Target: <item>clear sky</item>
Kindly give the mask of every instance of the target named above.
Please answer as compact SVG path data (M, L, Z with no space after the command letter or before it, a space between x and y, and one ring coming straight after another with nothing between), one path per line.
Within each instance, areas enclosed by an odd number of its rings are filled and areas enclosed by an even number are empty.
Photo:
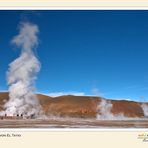
M62 94L67 93L72 93L88 95L100 95L107 98L120 99L127 99L144 101L148 101L148 25L148 11L105 11L99 10L101 11L0 11L0 87L1 91L8 89L6 82L6 72L8 68L8 64L18 57L20 50L15 48L10 43L12 37L19 33L17 29L20 22L27 20L38 25L40 32L39 36L40 40L39 46L37 49L37 54L42 66L40 73L38 74L38 78L36 82L36 88L38 92L49 94L58 93Z

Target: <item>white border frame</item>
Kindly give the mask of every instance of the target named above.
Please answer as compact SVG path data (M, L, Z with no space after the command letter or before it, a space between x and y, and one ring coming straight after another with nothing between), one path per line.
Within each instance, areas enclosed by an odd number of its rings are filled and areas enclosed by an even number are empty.
M14 6L10 7L0 6L0 10L148 10L148 6L144 7L128 7L124 6L120 7L122 6L117 7L119 6L113 7L110 6L106 7L100 7L102 6L98 7L84 7L86 6L82 7L77 7L75 6L71 7L73 6L67 7L69 6L65 7L60 7L62 6L57 7L47 6L48 7L44 6L45 7L41 6L42 7L37 6L31 7L33 6L27 7L29 6L24 6L20 7L22 6L18 6L12 7Z

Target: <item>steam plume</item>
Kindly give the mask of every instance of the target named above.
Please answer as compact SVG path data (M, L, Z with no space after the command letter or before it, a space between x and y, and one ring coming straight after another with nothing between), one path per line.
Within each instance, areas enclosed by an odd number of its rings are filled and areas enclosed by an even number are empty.
M125 116L121 113L120 113L116 115L115 115L111 112L112 106L113 106L111 102L104 99L103 98L98 106L98 110L97 119L100 120L120 120L125 119Z
M11 63L10 62L9 68L7 74L7 82L9 86L9 101L5 104L4 109L5 107L5 113L9 115L24 114L22 115L30 116L34 115L36 117L40 114L41 110L41 107L37 98L33 91L35 91L34 84L36 77L37 74L40 70L40 63L36 56L35 55L33 50L38 44L38 39L37 35L39 31L38 26L34 24L28 23L23 23L20 25L20 29L19 34L12 39L12 43L21 48L21 52L20 56Z
M148 117L148 104L146 104L142 103L141 107L142 107L144 114L145 117Z

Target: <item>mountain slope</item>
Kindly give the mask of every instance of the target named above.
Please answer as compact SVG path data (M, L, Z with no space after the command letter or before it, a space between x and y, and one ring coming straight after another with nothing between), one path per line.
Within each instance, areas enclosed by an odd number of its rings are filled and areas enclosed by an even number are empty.
M100 97L78 96L72 96L70 95L66 96L62 96L53 98L46 95L41 94L37 94L37 96L39 100L46 115L66 116L74 117L89 118L94 118L99 113L101 109L99 106L101 99ZM113 115L123 114L124 116L131 117L144 117L144 113L140 102L129 101L123 100L107 100L107 102L109 101L112 105L111 110L110 110ZM0 110L4 109L3 108L4 103L8 100L8 93L6 92L1 92L0 95Z

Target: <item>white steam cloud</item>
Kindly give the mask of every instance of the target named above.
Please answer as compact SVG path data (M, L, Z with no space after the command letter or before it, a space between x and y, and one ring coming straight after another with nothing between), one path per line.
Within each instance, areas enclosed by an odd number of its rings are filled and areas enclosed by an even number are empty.
M144 102L141 106L143 110L144 116L147 117L148 117L148 104L144 104Z
M97 119L100 120L120 120L125 119L124 115L120 113L116 115L115 115L111 112L112 106L111 102L104 99L103 98L98 106L98 111L99 111L97 115Z
M34 85L34 81L35 83L37 73L40 71L40 63L36 56L35 55L33 50L38 44L38 39L37 35L39 31L38 26L34 24L28 23L22 23L20 27L20 31L19 34L12 39L12 43L21 48L21 52L20 56L11 63L10 62L9 68L7 74L7 80L9 87L9 101L5 104L4 109L5 107L5 114L9 115L9 116L13 115L22 114L25 116L32 116L36 117L40 115L41 111L41 106L34 92L35 90Z

